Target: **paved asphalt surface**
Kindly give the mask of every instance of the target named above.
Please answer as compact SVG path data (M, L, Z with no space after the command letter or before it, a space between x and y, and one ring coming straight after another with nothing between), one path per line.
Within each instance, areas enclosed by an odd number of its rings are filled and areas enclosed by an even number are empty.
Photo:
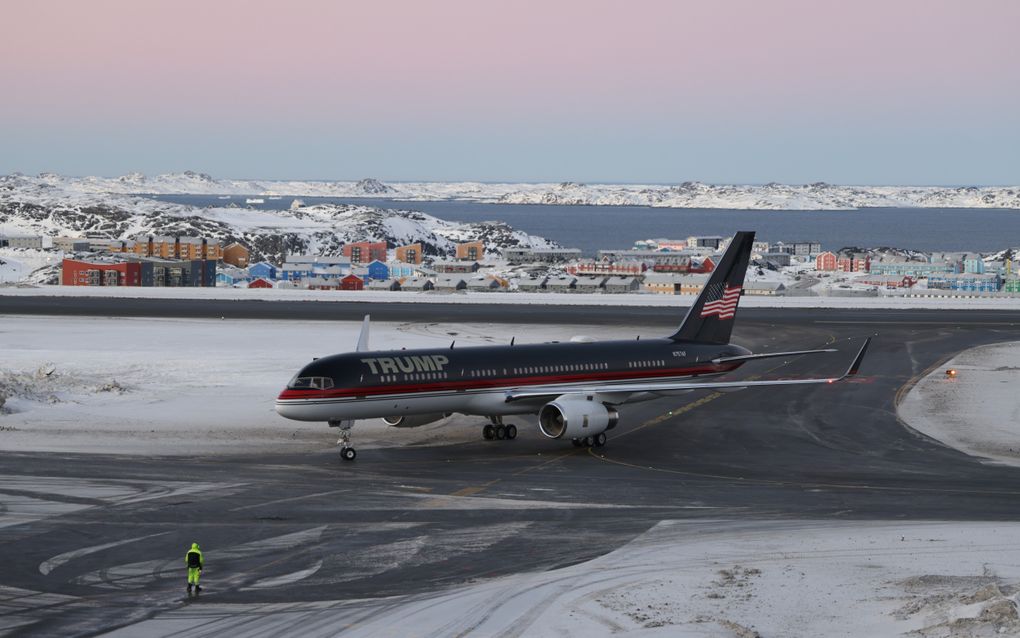
M341 462L335 453L256 457L172 458L6 453L0 459L0 552L0 629L46 635L96 635L190 605L313 602L421 593L504 574L556 568L597 557L638 536L662 519L853 519L1020 520L1020 470L990 465L941 445L899 423L895 413L896 398L921 374L962 350L979 344L1020 339L1020 315L1012 312L747 309L737 316L736 342L765 350L814 348L834 343L840 354L747 364L738 374L766 378L837 374L845 368L864 335L878 334L856 380L838 385L746 390L727 394L701 392L625 407L607 446L594 452L543 439L528 420L517 418L522 434L515 442L481 441L458 445L363 450L355 463ZM677 324L676 309L447 306L380 304L367 309L379 320L421 321L630 323L653 328ZM363 304L174 302L170 312L179 316L357 319L367 311ZM130 315L153 312L157 301L3 299L5 313L50 313ZM197 539L207 553L206 591L191 604L184 599L183 553ZM242 631L258 633L258 615Z

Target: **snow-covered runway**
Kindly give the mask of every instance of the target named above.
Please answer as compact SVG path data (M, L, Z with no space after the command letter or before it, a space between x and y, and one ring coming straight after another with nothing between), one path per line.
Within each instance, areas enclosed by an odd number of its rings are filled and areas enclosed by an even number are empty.
M1016 635L1020 628L1016 605L1020 588L1020 523L842 523L799 521L775 523L751 523L719 520L699 522L665 521L634 541L599 559L562 569L512 576L429 595L344 602L264 606L209 605L172 612L111 635L213 635L208 628L224 633L244 632L252 615L259 615L261 632L317 635L430 637L460 635L495 636L632 636L636 637L773 636L801 637L970 636Z
M276 321L136 318L4 317L0 325L0 395L6 398L0 417L0 448L10 451L88 452L155 455L246 453L324 449L335 444L335 435L323 424L287 421L273 411L275 398L298 369L314 357L352 350L361 325L354 322ZM491 343L505 334L516 335L519 342L569 338L576 330L561 327L406 324L373 323L372 342L378 348L442 347L454 340L461 345ZM459 420L476 425L460 416L444 422L411 430L387 427L379 420L360 422L356 432L359 447L457 442L477 439L476 427L445 427ZM625 335L625 328L594 327L585 331L601 338Z
M7 455L0 464L0 549L15 562L0 580L0 631L43 621L55 627L124 628L114 635L256 635L260 634L446 636L975 636L1016 634L1020 524L1016 508L1020 480L1010 468L983 464L907 433L885 406L901 384L942 355L988 338L985 324L938 329L867 315L883 329L857 383L784 395L746 391L705 403L695 398L634 406L601 455L548 444L527 427L511 446L479 441L477 423L457 421L410 430L359 423L359 448L385 447L346 465L315 451L333 448L331 432L320 424L289 423L272 412L273 399L295 369L315 356L349 349L356 339L358 322L31 317L6 315L0 322L0 366L8 413L0 415L0 450L60 452ZM371 336L375 346L399 347L565 339L580 331L597 338L633 337L631 326L376 323ZM835 332L833 321L804 320L785 332L771 316L741 324L748 346L789 350ZM201 541L212 564L201 602L182 607L176 597L180 549L194 537ZM1012 386L970 371L961 354L960 376L988 389ZM781 374L810 374L839 362L810 359ZM991 361L989 374L1008 374L1010 350L1005 345ZM287 558L279 568L262 560L267 550ZM993 402L980 399L965 404L964 415ZM836 322L863 331L852 314Z

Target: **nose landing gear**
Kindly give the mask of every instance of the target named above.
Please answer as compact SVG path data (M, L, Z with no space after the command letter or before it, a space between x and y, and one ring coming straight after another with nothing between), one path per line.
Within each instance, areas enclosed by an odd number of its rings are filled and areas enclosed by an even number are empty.
M337 443L340 448L340 455L343 460L348 461L353 461L356 457L356 451L351 443L352 437L352 429L354 424L354 420L342 420L336 421L330 420L328 426L339 428L339 437Z

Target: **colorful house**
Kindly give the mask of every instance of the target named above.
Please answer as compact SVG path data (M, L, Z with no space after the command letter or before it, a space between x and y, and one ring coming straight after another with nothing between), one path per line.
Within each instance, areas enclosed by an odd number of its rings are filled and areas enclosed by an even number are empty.
M401 279L407 277L414 277L417 270L416 266L412 263L407 263L400 261L391 261L387 264L389 276L395 279Z
M985 274L985 264L980 255L969 254L963 261L964 267L963 273L974 274Z
M234 267L228 265L221 268L217 269L216 280L216 284L219 286L232 287L239 283L246 282L250 279L249 273L245 270Z
M367 265L367 277L374 280L384 280L390 278L390 270L386 263L376 260L374 260Z
M223 248L222 255L222 261L228 264L241 268L246 268L249 264L250 253L247 247L237 242L232 242Z
M456 260L477 261L483 259L484 255L484 244L480 241L475 241L457 244L456 249Z
M265 261L261 261L248 267L248 272L251 277L258 278L264 278L270 280L275 280L277 277L277 268L273 265Z
M825 251L817 255L816 260L816 270L821 271L835 271L837 268L837 258L835 254L829 251Z
M997 292L1000 288L1000 279L998 275L994 274L964 273L960 274L949 274L931 275L928 279L928 289L936 289L973 292Z
M339 281L339 289L344 290L364 290L364 280L355 275L351 274L344 277Z
M870 272L870 256L862 253L856 253L854 254L841 256L837 258L837 270L844 272Z
M395 250L395 256L397 261L413 264L421 264L423 257L422 247L420 243L413 243L415 244L397 247Z
M343 247L343 255L353 264L367 264L374 260L383 262L387 261L387 247L385 242L354 242Z
M298 264L286 263L279 269L279 279L286 281L298 281L312 277L314 267L310 264Z
M249 283L247 287L253 289L269 289L274 288L273 282L264 278L259 277L253 280Z

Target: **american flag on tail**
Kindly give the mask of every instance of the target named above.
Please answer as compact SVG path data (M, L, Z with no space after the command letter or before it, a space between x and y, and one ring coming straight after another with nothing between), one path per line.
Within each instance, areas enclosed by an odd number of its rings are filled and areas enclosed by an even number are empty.
M718 316L719 319L730 319L734 317L742 288L741 286L731 286L723 282L710 285L706 293L706 300L699 317Z

